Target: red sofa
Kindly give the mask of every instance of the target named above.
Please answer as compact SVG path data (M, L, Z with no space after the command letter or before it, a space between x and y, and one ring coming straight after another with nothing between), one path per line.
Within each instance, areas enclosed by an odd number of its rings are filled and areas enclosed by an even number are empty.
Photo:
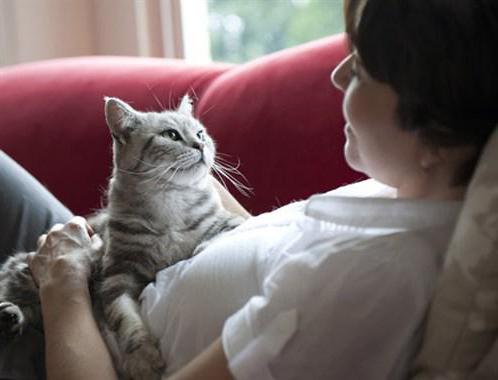
M341 110L342 94L330 84L330 73L347 52L343 35L338 35L279 52L241 65L216 64L192 65L179 60L121 57L89 57L62 59L18 65L0 69L0 148L26 168L75 213L84 215L99 207L111 168L111 141L104 119L103 96L114 96L129 102L138 110L159 110L176 106L180 97L187 92L195 97L195 112L218 143L218 151L230 155L232 163L240 160L240 167L254 193L249 199L231 190L244 206L255 214L359 179L360 175L348 169L343 158L343 120Z

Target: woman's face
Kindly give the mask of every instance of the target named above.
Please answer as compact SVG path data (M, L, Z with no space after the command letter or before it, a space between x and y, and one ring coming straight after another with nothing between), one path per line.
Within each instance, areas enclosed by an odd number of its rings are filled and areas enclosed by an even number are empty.
M389 85L382 83L371 78L362 66L357 54L353 53L344 59L332 73L332 82L336 87L344 92L343 111L346 122L345 130L346 142L344 149L346 160L350 167L371 177L381 182L399 189L405 186L412 186L411 182L420 177L420 162L423 158L426 150L415 133L406 131L401 129L397 120L396 111L398 100L397 95Z

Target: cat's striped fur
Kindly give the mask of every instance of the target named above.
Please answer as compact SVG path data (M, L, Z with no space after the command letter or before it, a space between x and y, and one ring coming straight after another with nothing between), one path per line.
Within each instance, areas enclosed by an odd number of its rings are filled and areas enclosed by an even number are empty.
M157 271L199 251L205 242L224 231L232 229L242 222L243 218L230 214L222 207L210 173L215 157L215 145L200 122L192 116L192 106L189 97L184 97L177 111L151 112L139 112L117 98L106 98L106 119L113 138L114 167L107 194L107 206L93 221L93 227L102 235L104 243L104 254L100 262L95 286L97 315L103 315L99 323L111 349L122 378L143 379L159 378L164 366L156 342L147 330L139 314L138 297L146 284L153 280ZM3 268L0 274L0 299L11 301L11 292L3 292L3 282L14 280L16 270ZM33 323L39 316L39 307L34 321L27 317L23 323Z
M106 229L104 240L107 246L102 265L103 283L99 290L107 326L115 333L123 358L122 362L127 373L131 373L133 378L151 378L152 374L145 376L151 361L156 369L162 365L156 346L144 326L138 311L137 299L144 286L153 279L157 271L180 260L191 256L200 243L240 224L242 219L229 214L222 206L209 173L214 162L215 150L214 143L198 120L193 119L191 101L185 96L177 112L149 113L140 113L116 99L108 99L106 107L107 121L114 138L114 172L109 186Z

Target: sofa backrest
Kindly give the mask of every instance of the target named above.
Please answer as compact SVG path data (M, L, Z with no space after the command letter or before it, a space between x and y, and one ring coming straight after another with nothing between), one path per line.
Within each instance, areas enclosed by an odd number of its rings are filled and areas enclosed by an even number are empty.
M138 110L156 110L175 107L182 95L188 92L196 99L195 110L217 142L219 152L229 155L228 160L239 164L254 194L248 198L232 191L245 207L257 214L301 198L359 179L359 174L348 169L343 158L343 122L341 110L342 94L330 84L330 73L346 53L343 35L338 35L286 50L240 65L214 64L197 66L180 61L148 58L101 57L72 58L20 65L0 70L0 110L0 148L17 160L76 214L86 214L99 207L111 168L111 140L104 120L103 96L115 96L129 102Z
M346 51L343 36L327 38L273 54L234 68L217 77L207 88L199 102L197 112L219 144L220 150L240 160L240 169L247 178L249 184L254 190L254 195L247 199L232 191L246 207L254 213L259 213L318 192L322 192L359 179L359 175L348 168L343 158L344 134L343 130L344 122L341 109L342 93L333 87L330 80L331 72L344 57Z

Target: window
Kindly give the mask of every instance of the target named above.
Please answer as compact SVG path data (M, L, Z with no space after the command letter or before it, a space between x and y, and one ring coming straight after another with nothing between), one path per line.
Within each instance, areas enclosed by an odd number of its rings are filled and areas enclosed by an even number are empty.
M216 61L239 63L279 50L339 32L344 31L342 0L208 0L208 25L209 29L211 58Z

